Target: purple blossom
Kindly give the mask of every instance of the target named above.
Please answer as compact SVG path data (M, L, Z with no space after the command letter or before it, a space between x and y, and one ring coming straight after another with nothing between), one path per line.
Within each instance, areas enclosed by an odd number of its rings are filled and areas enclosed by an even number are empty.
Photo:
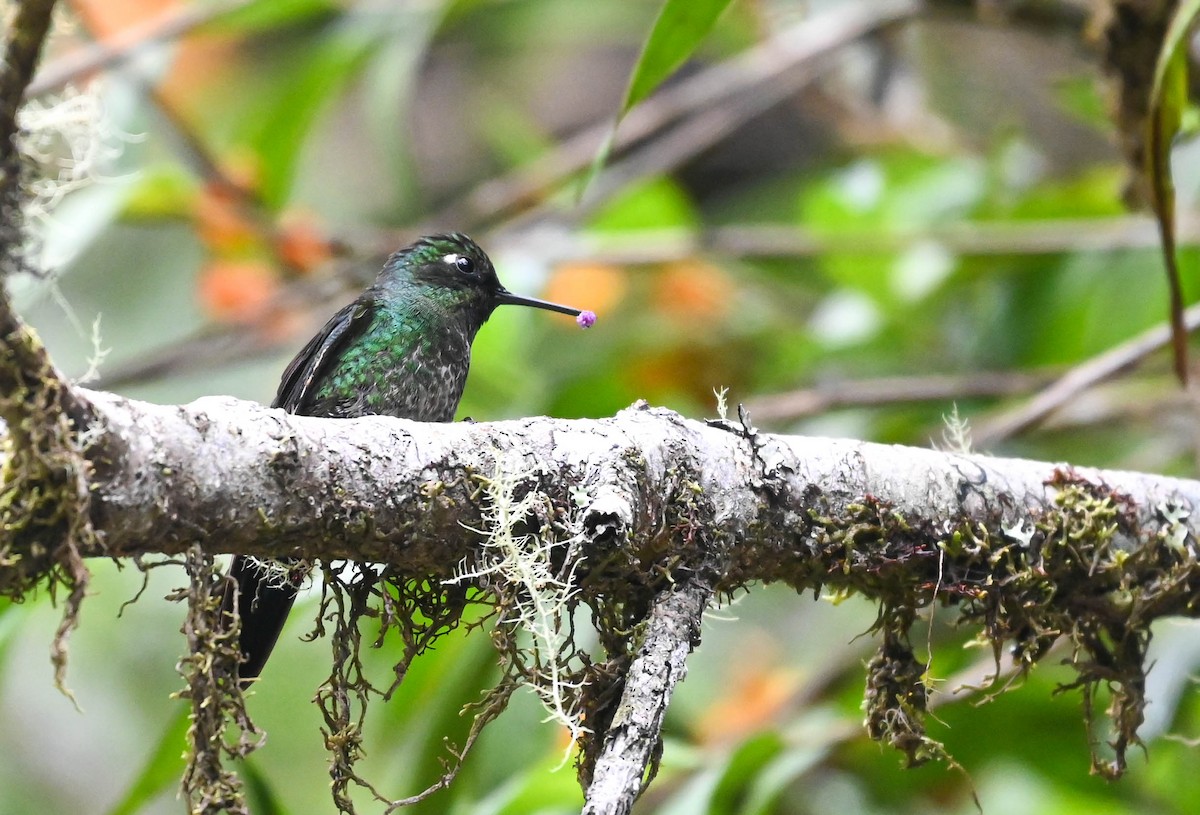
M597 318L595 312L588 310L584 310L576 317L576 321L579 326L584 329L592 327L595 323Z

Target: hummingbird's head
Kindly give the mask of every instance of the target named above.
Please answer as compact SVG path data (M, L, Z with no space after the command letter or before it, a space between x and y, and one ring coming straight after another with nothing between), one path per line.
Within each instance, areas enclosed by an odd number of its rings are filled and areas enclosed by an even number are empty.
M460 233L450 233L423 237L407 247L393 254L384 268L383 276L403 276L405 283L427 289L427 296L447 308L472 314L481 325L500 304L520 305L554 311L578 317L585 312L578 309L511 293L500 283L490 258L472 239Z

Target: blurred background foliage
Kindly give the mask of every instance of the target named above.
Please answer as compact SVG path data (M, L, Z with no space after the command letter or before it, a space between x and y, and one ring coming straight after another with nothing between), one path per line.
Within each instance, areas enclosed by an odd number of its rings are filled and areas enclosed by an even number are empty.
M1165 352L1131 354L1120 375L1062 400L1039 422L1013 421L1056 378L1165 321L1167 295L1153 222L1124 208L1125 169L1107 117L1091 5L1082 2L950 4L766 0L732 3L689 61L625 119L608 161L580 198L581 180L622 104L632 68L661 7L657 0L410 0L406 2L74 0L60 17L36 96L44 164L79 177L47 191L38 226L48 278L13 281L17 302L68 374L84 376L103 349L94 386L164 403L223 393L268 402L286 362L323 320L373 276L386 253L426 231L470 230L491 253L508 287L598 311L600 323L584 335L565 317L501 309L480 334L462 413L480 420L535 414L602 418L642 398L697 418L715 414L714 388L726 388L763 429L921 445L936 443L955 404L986 452L1195 476L1195 405L1173 380ZM1145 753L1118 784L1090 776L1078 693L1054 693L1063 675L1053 654L1013 691L989 702L976 690L992 662L935 612L916 641L929 644L936 719L930 726L960 765L899 769L899 756L866 740L861 727L862 663L873 649L870 606L763 587L712 615L668 719L662 772L637 808L642 813L975 813L1065 813L1188 813L1200 798L1195 749L1180 740L1200 734L1200 697L1192 687L1200 650L1190 623L1166 623L1155 631ZM176 813L185 706L175 699L182 609L162 600L183 572L158 568L138 603L139 571L98 562L82 629L74 636L70 680L82 711L53 689L47 649L58 614L44 595L0 612L0 813ZM411 795L438 777L444 737L460 743L469 720L458 712L495 677L489 638L453 635L417 662L397 699L371 710L365 771L390 795ZM309 702L327 661L324 642L301 642L311 601L296 615L249 705L270 739L243 767L256 813L330 812L318 712ZM501 814L577 812L582 798L570 767L558 766L566 745L531 697L521 696L486 733L455 784L412 811ZM1200 151L1184 143L1174 153L1185 291L1195 293ZM381 682L397 654L391 642L370 656ZM106 68L81 71L75 59L101 55Z

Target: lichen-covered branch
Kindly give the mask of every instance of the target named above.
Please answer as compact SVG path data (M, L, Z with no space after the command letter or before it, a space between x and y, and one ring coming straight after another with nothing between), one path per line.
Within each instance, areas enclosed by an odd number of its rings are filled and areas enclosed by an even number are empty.
M523 458L554 475L550 498L572 513L587 539L578 554L643 555L672 537L660 526L663 503L680 505L704 495L712 502L711 514L698 521L738 541L725 586L756 580L783 580L802 588L833 582L874 594L902 579L940 596L961 597L978 579L972 552L980 538L1036 554L1048 546L1064 517L1063 496L1112 505L1118 527L1106 535L1112 557L1160 547L1163 535L1186 535L1171 551L1191 552L1192 508L1200 504L1200 481L831 439L742 434L640 406L604 420L526 419L493 423L425 424L383 417L338 421L298 416L227 398L206 398L185 406L160 406L82 390L97 413L86 450L92 473L92 521L104 539L104 555L180 554L197 542L208 551L360 559L419 567L423 562L456 563L477 553L484 507L478 478L493 475L498 459Z
M379 562L407 593L378 596L399 610L424 586L439 597L469 578L498 602L497 629L510 652L509 678L562 692L555 704L586 722L581 773L597 783L615 777L613 759L635 704L644 716L635 741L644 749L657 738L654 712L663 710L673 685L639 681L638 665L670 664L673 676L693 644L687 625L655 634L675 597L702 608L709 591L723 595L760 581L782 581L800 591L858 592L879 602L880 651L868 666L867 729L918 763L943 753L924 733L925 665L913 656L908 632L919 610L935 602L950 606L997 652L1011 643L1022 665L1033 665L1056 640L1066 640L1088 710L1098 686L1108 688L1113 752L1094 757L1096 771L1118 775L1141 720L1149 625L1165 615L1196 616L1200 607L1196 507L1200 505L1200 482L1154 476L838 440L760 434L748 420L702 423L638 404L610 419L565 421L540 418L494 423L424 424L382 417L342 420L301 417L226 398L208 398L186 406L158 406L80 390L94 413L80 453L89 481L88 521L97 534L79 552L113 557L193 551ZM528 647L506 632L530 607L552 609L536 618L573 620L550 599L531 595L561 582L570 608L590 608L603 658L579 660L569 636L529 663ZM541 577L501 581L496 556L525 539ZM631 800L644 776L626 771L605 800ZM388 611L385 625L403 626L403 619Z
M686 675L686 658L699 642L702 617L713 592L703 579L688 579L664 591L651 610L642 643L625 679L622 695L609 723L591 774L583 815L625 815L655 774L662 747L661 729L673 691Z
M447 567L478 556L486 507L479 480L494 474L499 458L523 457L551 475L538 481L551 506L581 532L569 555L584 559L581 600L619 595L632 608L647 608L657 592L655 580L696 555L679 529L692 524L733 543L728 568L714 584L721 592L756 581L785 581L800 591L828 587L878 598L891 650L882 699L907 700L908 715L874 723L875 730L921 759L921 689L896 686L895 676L921 677L921 671L895 663L912 610L936 600L957 606L994 646L1013 640L1030 663L1059 635L1071 638L1087 681L1116 682L1139 705L1140 655L1150 621L1163 615L1195 615L1198 594L1193 509L1200 501L1197 482L835 440L779 437L688 421L668 412L634 408L610 420L569 422L534 419L494 424L425 425L383 418L335 421L298 417L224 399L209 399L184 407L157 407L92 393L103 423L92 431L92 520L112 556L151 551L177 553L196 542L210 550L326 559L351 558L394 564L410 574L445 574ZM915 728L906 736L895 731L897 724Z
M25 0L14 9L11 27L5 32L2 57L0 61L0 278L12 270L25 268L23 262L25 247L23 226L22 191L23 168L16 144L17 113L38 61L51 21L55 0Z
M64 689L67 637L74 627L89 578L78 549L84 541L97 547L89 525L86 461L81 451L81 430L92 422L86 405L55 368L41 342L12 309L3 280L10 272L26 269L27 242L24 227L24 163L17 146L17 114L37 64L51 21L55 0L30 0L17 5L5 34L0 69L0 419L6 426L5 453L0 480L0 595L19 597L41 582L67 591L63 618L52 646L52 659L56 667L56 684Z

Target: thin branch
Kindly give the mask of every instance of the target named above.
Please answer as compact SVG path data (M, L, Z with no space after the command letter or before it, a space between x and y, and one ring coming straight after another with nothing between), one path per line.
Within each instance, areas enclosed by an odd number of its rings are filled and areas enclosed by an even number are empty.
M26 90L26 96L35 96L58 89L93 72L118 67L134 59L151 48L179 38L202 25L249 4L250 0L222 0L202 5L190 4L173 8L139 25L129 27L113 38L88 44L50 62L41 69Z
M644 639L625 679L625 686L615 715L608 729L587 790L583 815L626 815L655 773L661 748L661 731L667 708L676 686L686 675L686 658L699 642L702 617L712 595L712 588L699 579L691 579L677 584L657 598L646 624Z
M650 139L629 148L624 155L614 158L592 184L583 201L571 206L567 216L572 223L582 222L595 210L640 179L670 173L778 104L796 94L811 83L829 66L832 54L820 53L821 60L814 57L786 72L765 76L760 83L747 87L739 94L726 99L710 108L700 110ZM541 205L509 218L504 224L505 230L518 230L555 210L563 209L557 201L548 200Z
M1171 340L1170 326L1164 323L1154 327L1077 365L1027 403L979 425L973 430L976 443L982 448L987 448L1030 429L1086 389L1134 367L1151 354L1165 347ZM1184 325L1189 333L1200 329L1200 305L1194 305L1184 312Z
M703 254L737 258L808 257L844 253L866 254L902 252L918 244L933 243L956 255L974 256L1082 252L1108 252L1126 249L1154 249L1159 246L1153 221L1143 214L1092 218L1072 218L1027 222L962 222L917 229L878 230L848 229L830 233L791 224L768 225L750 224L715 227L699 231L692 229L641 230L624 234L535 234L521 237L522 247L535 251L550 264L579 261L621 264L647 264L668 262ZM1200 244L1200 214L1192 212L1181 218L1178 237L1182 246Z
M884 26L915 16L921 5L913 0L888 0L884 2L850 3L808 19L735 57L699 71L668 86L629 113L622 122L613 147L614 158L633 145L666 131L681 120L716 108L807 63L828 55ZM565 140L553 150L513 173L481 184L460 201L435 214L425 222L439 228L449 224L464 225L471 229L496 222L536 204L576 173L586 168L612 128L610 122L600 122Z
M879 406L906 403L1023 395L1052 382L1056 375L1049 372L1008 371L1004 372L983 372L955 375L932 375L833 381L787 392L753 398L747 402L747 408L755 420L777 422L790 421L846 407Z
M12 25L5 39L4 61L0 65L0 158L6 167L16 148L11 139L16 131L16 115L32 77L51 23L55 0L26 0L17 5ZM6 177L2 183L12 183Z

